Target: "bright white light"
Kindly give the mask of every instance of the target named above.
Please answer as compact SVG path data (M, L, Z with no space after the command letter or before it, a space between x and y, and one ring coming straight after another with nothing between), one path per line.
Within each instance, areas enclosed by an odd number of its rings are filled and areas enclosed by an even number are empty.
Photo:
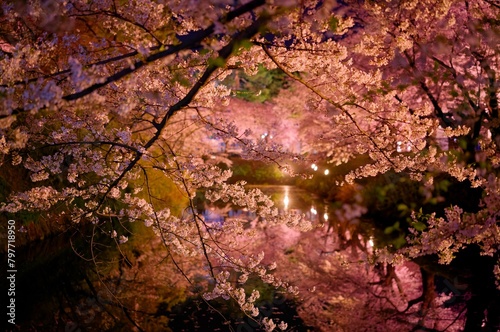
M398 141L397 144L397 152L402 152L402 146L401 148L402 142Z
M287 209L289 204L289 198L287 193L286 192L283 202L284 204L284 208Z
M374 246L374 244L373 237L369 237L371 238L368 240L368 247L370 248Z
M327 168L324 172L325 175L328 175L329 174L329 170Z
M324 213L323 217L325 221L328 220L328 214L326 213Z
M312 214L317 215L317 209L316 211L315 207L311 207L311 210L310 210Z
M315 170L317 168L316 164L313 163L311 166L311 168Z

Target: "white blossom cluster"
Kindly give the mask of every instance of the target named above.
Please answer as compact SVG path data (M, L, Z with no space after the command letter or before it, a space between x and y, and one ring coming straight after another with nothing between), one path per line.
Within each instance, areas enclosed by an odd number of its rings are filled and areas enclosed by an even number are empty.
M232 299L236 301L243 312L252 317L258 317L260 313L258 309L255 305L255 301L260 297L259 291L254 289L248 296L243 286L247 281L250 275L254 275L258 277L264 282L272 285L276 288L281 288L288 293L295 295L299 294L297 288L292 286L269 273L269 271L276 269L276 262L266 267L261 264L265 254L262 251L258 256L251 255L245 263L239 259L234 259L231 261L235 272L239 274L238 281L239 287L230 281L231 277L231 273L227 270L223 271L216 275L215 280L215 284L212 290L202 296L207 300L212 300L220 297L227 300ZM271 319L264 317L261 322L268 331L273 331L276 325ZM288 325L284 322L280 322L278 326L281 330L285 330Z
M409 230L413 233L407 239L410 246L402 250L403 253L407 254L411 257L416 257L429 254L438 254L441 264L448 264L452 261L459 250L471 244L478 244L481 249L481 254L491 256L495 255L499 251L500 235L500 229L498 225L498 219L500 216L500 202L499 179L493 176L490 176L487 189L487 195L482 199L480 212L474 213L465 213L459 206L453 206L447 209L444 217L436 217L434 213L430 215L423 215L414 213L412 217L415 222L420 222L425 221L427 229L421 232L414 229Z

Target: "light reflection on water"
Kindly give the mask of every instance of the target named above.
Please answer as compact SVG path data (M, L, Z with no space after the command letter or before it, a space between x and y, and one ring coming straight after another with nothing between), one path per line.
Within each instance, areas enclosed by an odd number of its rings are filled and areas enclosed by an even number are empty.
M327 222L329 218L328 206L320 200L314 197L310 193L298 188L291 186L249 186L246 188L256 188L269 195L278 209L280 214L289 213L303 214L312 222L316 224L322 224ZM227 203L217 202L213 203L200 199L196 205L197 210L204 218L206 222L215 223L224 223L226 220L236 218L246 220L250 222L255 221L258 217L256 213L240 207Z
M293 186L247 186L247 189L259 189L271 198L278 209L280 215L287 213L303 215L309 220L316 230L321 230L322 236L330 238L329 243L335 247L334 251L341 251L351 247L353 252L359 251L371 254L376 243L372 228L369 224L362 224L360 217L366 211L356 204L342 204L328 203L316 197L309 192ZM229 203L219 202L212 203L204 199L201 193L197 198L195 206L198 214L202 215L205 222L222 224L229 220L236 219L247 221L247 227L254 227L260 219L256 213Z
M342 204L328 203L316 197L309 192L293 186L248 186L247 189L259 189L271 198L278 209L280 215L287 213L303 215L313 226L311 232L315 234L312 238L321 239L320 252L325 255L341 252L349 252L349 256L356 260L362 256L373 255L373 249L376 245L376 240L370 225L362 222L360 217L366 211L356 204ZM203 199L201 194L196 204L197 212L204 217L205 222L223 224L227 221L234 219L243 220L247 222L245 227L254 228L261 219L256 213L229 203L219 202L212 203ZM282 225L278 232L271 234L275 239L275 243L279 243L279 246L293 246L293 244L311 236L311 234L302 233L295 229ZM286 234L277 240L278 234Z

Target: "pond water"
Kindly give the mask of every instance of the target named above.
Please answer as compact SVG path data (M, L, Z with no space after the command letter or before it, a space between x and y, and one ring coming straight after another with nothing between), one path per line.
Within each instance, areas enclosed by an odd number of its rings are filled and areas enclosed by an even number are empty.
M215 313L211 313L204 303L194 298L186 299L184 290L152 282L144 276L137 277L139 284L135 289L129 273L123 271L130 267L126 260L141 259L141 253L153 251L161 255L161 245L150 231L141 224L134 229L135 235L130 238L130 252L124 252L126 259L121 258L114 245L106 238L101 236L99 240L102 244L98 254L102 262L108 262L110 266L98 265L81 257L89 257L90 234L97 231L90 225L83 229L73 228L62 234L22 247L16 248L16 261L18 265L16 284L16 326L12 331L63 331L108 330L119 331L133 326L133 310L125 313L114 300L100 295L100 289L107 283L109 288L114 287L117 299L134 296L138 298L135 315L142 311L148 313L150 324L145 330L162 330L167 324L172 331L204 331L202 320L209 320L214 329L228 330L225 322ZM302 190L289 186L261 186L257 187L271 197L281 212L288 211L304 214L316 224L324 223L329 220L328 205ZM208 222L224 223L227 218L241 218L253 222L257 217L254 213L225 204L208 204L201 199L196 199L197 209ZM273 311L273 316L280 316L296 326L301 326L306 330L295 310L292 302L272 293L261 309ZM249 331L258 331L257 327L237 319L236 325L232 328ZM148 267L143 267L144 271L152 270L156 275L156 279L167 278L171 271ZM147 304L140 303L140 298L146 294L150 297ZM7 289L4 278L2 282L2 289ZM6 257L2 257L3 263L6 267ZM147 279L150 285L144 285ZM128 283L127 289L123 285ZM137 272L145 274L150 272Z
M16 261L18 269L16 284L16 326L12 331L132 331L229 331L229 324L236 331L260 331L255 323L242 316L234 304L216 301L211 308L201 300L202 289L186 283L173 265L164 263L170 259L159 238L140 222L128 225L133 233L126 245L120 246L120 251L107 235L98 235L95 239L100 243L93 248L96 260L88 260L91 236L99 231L92 225L82 228L78 225L63 234L16 249ZM376 239L371 224L362 221L363 208L355 203L341 206L323 201L312 194L292 186L248 186L259 189L272 198L281 213L287 212L303 214L315 225L314 231L298 236L295 232L293 241L279 246L288 241L290 233L265 235L268 242L274 245L273 250L281 252L283 261L289 263L289 276L313 288L318 288L320 294L328 294L328 300L306 293L302 303L316 304L330 314L336 311L340 320L356 312L363 312L369 304L379 302L379 297L371 298L374 288L368 284L375 284L390 274L379 267L370 271L360 259L369 255ZM286 321L293 327L290 331L314 331L303 320L304 312L299 315L297 303L273 289L263 287L259 309L275 318ZM253 227L259 220L256 213L220 202L213 204L205 201L201 192L195 199L196 210L210 223L223 223L232 218L247 219L247 227ZM395 270L400 277L399 285L386 284L394 296L404 285L404 291L411 299L420 296L419 267L415 265L411 268L405 267ZM186 260L182 267L201 271L193 278L202 282L206 279L200 266ZM355 307L356 302L344 302L346 292L356 293L360 307ZM382 307L368 314L383 317L391 312ZM356 263L346 270L342 270L350 259ZM305 282L302 268L307 266L309 274ZM220 313L230 316L232 323L227 323ZM335 332L334 324L322 330ZM408 315L399 317L397 312L388 316L406 319ZM7 289L6 279L2 278L2 289ZM320 315L320 311L316 307L310 313ZM6 267L6 256L1 259ZM436 285L438 291L445 288ZM356 323L363 324L361 317ZM458 302L456 295L452 300Z
M304 214L306 218L315 224L327 222L330 217L328 210L329 205L312 194L296 187L292 186L276 186L247 186L248 189L256 188L260 190L271 198L281 213L286 212ZM201 194L196 201L197 212L203 215L207 222L213 222L222 223L229 218L237 218L250 221L254 221L258 216L253 212L233 206L229 203L218 203L212 204L204 200Z

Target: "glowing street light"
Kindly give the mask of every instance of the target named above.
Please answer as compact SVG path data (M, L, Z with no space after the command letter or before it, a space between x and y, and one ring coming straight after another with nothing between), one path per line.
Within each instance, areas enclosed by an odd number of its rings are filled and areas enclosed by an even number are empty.
M374 246L374 244L373 237L369 237L371 238L368 240L368 247L370 248Z
M325 169L324 174L327 175L329 174L329 170L327 169Z

